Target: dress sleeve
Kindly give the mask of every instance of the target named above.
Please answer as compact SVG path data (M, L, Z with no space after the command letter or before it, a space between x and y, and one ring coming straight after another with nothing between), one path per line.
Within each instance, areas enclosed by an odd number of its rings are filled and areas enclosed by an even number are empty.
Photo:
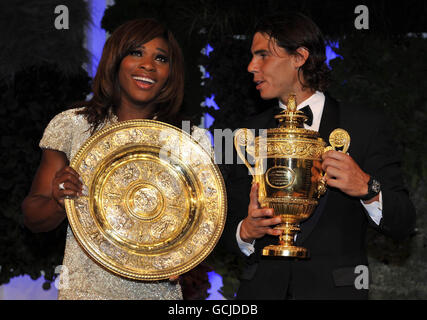
M46 128L44 132L41 140L39 144L40 148L60 151L65 153L68 159L70 158L71 149L73 134L72 136L73 128L73 122L74 110L68 110L63 112L56 115L49 123Z

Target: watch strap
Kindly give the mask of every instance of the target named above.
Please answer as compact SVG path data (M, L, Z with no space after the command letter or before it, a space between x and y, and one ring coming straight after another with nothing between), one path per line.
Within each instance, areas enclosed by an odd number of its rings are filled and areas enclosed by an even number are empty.
M377 181L374 177L370 176L370 178L368 182L368 192L366 195L359 197L360 199L365 201L368 200L372 199L374 197L378 194L379 194L381 190L381 186L378 180Z

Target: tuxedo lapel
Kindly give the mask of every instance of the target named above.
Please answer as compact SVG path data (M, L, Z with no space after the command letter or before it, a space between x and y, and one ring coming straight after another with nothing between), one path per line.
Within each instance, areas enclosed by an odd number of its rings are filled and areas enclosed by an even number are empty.
M325 93L325 103L321 119L319 130L320 137L329 145L329 136L331 132L335 129L339 127L340 123L340 112L338 102L331 98L329 95Z
M276 120L274 117L274 116L280 113L283 109L282 110L279 106L275 106L275 107L268 110L268 112L266 112L266 117L264 121L265 125L261 128L276 128L278 124L277 118Z
M277 126L277 120L273 117L277 114L282 110L278 107L273 107L269 108L263 112L244 121L244 123L239 127L244 127L250 129L261 129L276 128Z
M314 228L321 216L324 210L324 208L326 204L329 193L329 191L327 191L319 200L318 204L315 210L312 214L306 221L302 222L300 226L301 230L300 233L297 234L296 245L301 245L307 238Z
M331 132L335 129L339 127L340 121L339 106L337 102L325 94L325 103L320 124L319 133L322 139L329 145L329 136ZM328 192L319 199L318 205L312 215L305 221L300 224L301 232L297 235L297 239L296 244L301 245L308 237L313 230L315 226L319 220L323 212L328 198L329 192Z

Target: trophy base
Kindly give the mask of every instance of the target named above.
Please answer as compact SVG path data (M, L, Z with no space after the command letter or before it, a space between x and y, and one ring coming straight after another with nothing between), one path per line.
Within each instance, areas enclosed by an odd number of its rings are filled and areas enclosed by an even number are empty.
M309 257L309 253L307 249L302 247L292 246L274 245L271 245L264 247L262 253L263 256L277 256L288 257L303 258L307 258Z

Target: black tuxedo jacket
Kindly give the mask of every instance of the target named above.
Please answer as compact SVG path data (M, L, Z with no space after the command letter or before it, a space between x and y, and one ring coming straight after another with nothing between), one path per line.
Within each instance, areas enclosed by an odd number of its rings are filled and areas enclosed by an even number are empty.
M413 231L415 223L415 210L404 187L401 175L400 164L392 138L390 127L381 116L358 106L340 104L325 93L326 99L319 131L321 137L328 142L330 132L336 128L343 128L349 132L351 139L349 153L358 164L362 170L381 181L383 205L382 218L379 227L373 222L358 199L348 196L337 189L329 188L326 194L320 199L319 204L312 216L301 224L301 231L298 235L296 243L310 250L310 259L300 260L283 257L262 257L261 252L263 247L272 243L277 243L277 237L267 236L255 241L255 253L248 257L244 256L237 245L236 234L238 223L246 217L252 178L244 165L221 165L227 188L228 208L227 222L220 244L246 260L246 267L241 277L237 299L368 299L368 290L356 288L354 284L357 276L354 269L359 265L368 265L365 247L365 237L367 226L371 225L387 235L397 238L404 238ZM255 129L271 128L277 126L274 115L278 113L277 108L272 108L243 122L240 127Z

